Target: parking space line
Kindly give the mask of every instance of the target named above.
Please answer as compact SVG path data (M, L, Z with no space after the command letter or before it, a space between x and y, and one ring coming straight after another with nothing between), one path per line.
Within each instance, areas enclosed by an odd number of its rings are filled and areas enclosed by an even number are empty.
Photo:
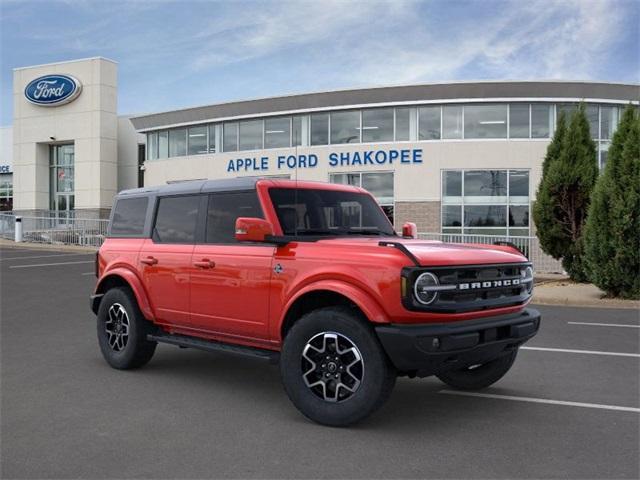
M57 254L43 255L27 256L3 258L0 258L0 261L17 260L29 259L42 258L56 257L73 256L77 256L92 255L92 253L68 253L66 254Z
M640 414L640 408L601 404L555 400L549 399L530 397L526 397L492 394L460 391L448 390L442 390L437 393L462 396L486 398L495 399L525 402L569 406L620 411L626 411Z
M573 322L569 321L568 324L577 325L603 326L610 327L615 327L636 328L640 328L640 325L620 324L595 323L587 322Z
M640 358L640 354L632 353L615 352L595 351L586 350L568 349L553 348L537 347L520 347L520 351L521 350L544 351L566 353L588 354L597 355L614 356L629 357Z
M95 272L86 272L81 274L82 276L95 275Z
M94 263L93 259L86 261L65 262L55 263L40 264L24 265L19 265L11 266L8 268L12 269L21 268L25 268L42 267L49 266L70 265L77 264Z

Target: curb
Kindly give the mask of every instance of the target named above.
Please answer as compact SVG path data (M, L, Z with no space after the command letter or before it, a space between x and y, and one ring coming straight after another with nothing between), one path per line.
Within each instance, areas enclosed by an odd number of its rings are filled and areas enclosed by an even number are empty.
M69 245L47 244L41 244L24 242L18 243L5 239L0 239L0 247L15 249L27 249L49 251L67 251L90 252L95 252L99 249L96 247L92 247Z

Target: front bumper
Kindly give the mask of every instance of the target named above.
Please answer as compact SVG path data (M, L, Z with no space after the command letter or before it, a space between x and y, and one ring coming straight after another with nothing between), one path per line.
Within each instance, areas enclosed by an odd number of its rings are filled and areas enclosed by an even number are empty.
M422 377L449 370L462 368L486 362L513 351L536 334L540 325L540 313L536 310L527 308L517 313L444 324L420 325L404 325L396 324L376 326L376 332L386 352L399 372L415 375Z

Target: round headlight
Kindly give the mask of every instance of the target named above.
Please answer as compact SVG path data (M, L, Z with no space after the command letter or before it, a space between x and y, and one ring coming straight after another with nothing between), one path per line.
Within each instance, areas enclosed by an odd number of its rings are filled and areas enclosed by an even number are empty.
M415 282L414 287L414 294L417 301L424 305L428 305L434 302L438 293L438 288L439 283L438 278L433 273L427 272L420 275Z
M527 266L527 267L521 270L522 282L524 285L526 290L529 294L532 292L534 283L533 270L531 266Z

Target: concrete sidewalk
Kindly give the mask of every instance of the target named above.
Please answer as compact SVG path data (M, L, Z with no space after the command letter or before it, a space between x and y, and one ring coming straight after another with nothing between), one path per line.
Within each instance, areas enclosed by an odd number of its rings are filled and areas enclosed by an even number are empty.
M618 299L614 298L604 298L605 293L592 284L586 284L576 283L566 279L556 279L544 277L544 279L536 278L536 284L532 301L533 304L574 306L587 307L626 308L640 310L640 301Z

